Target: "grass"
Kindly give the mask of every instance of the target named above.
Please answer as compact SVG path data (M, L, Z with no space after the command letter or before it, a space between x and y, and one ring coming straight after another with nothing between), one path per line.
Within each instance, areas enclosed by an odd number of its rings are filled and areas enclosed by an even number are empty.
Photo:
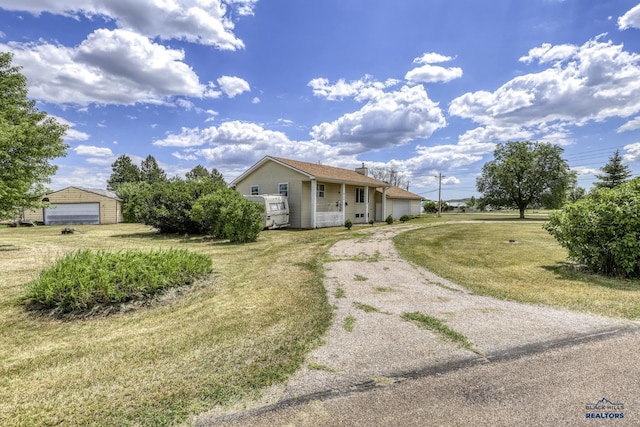
M368 279L367 277L357 274L356 274L354 278L355 281L367 281Z
M405 313L400 317L404 320L413 322L419 326L430 330L445 339L457 344L478 354L481 354L467 338L462 334L448 327L445 323L438 319L419 312L412 312L410 313Z
M328 248L345 234L342 228L307 231L283 230L264 232L255 244L238 245L215 241L199 236L163 236L139 225L121 224L116 226L77 226L79 233L61 236L59 227L0 228L0 403L0 426L79 425L173 425L192 422L194 415L207 411L216 405L230 405L240 399L257 397L263 388L283 381L303 364L305 354L316 345L333 318L323 283L323 264ZM37 278L40 272L67 254L83 249L112 251L121 250L149 251L171 249L184 249L204 255L213 261L214 279L172 300L158 302L132 312L70 321L34 315L24 309L19 299L27 290L27 284Z
M354 330L356 318L350 315L344 318L343 323L343 327L347 332L351 332Z
M42 271L36 280L30 283L28 292L25 298L29 303L43 309L53 309L59 313L86 312L103 305L108 306L133 301L145 300L165 292L169 289L189 285L212 272L212 258L183 249L145 252L136 250L109 252L104 250L96 251L82 249L65 255L48 268Z
M444 215L438 222L461 220L475 220L470 223L450 223L442 225L433 220L422 220L422 224L435 223L433 227L426 227L396 236L394 242L401 255L406 259L456 283L464 286L478 294L527 303L542 304L619 318L640 319L640 281L619 280L587 273L567 262L567 253L542 227L544 215L533 216L528 220L517 220L517 216L505 214L491 215L461 215Z
M391 287L390 287L377 286L373 288L374 290L374 291L382 293L391 292L395 292L395 289Z
M391 313L384 312L377 308L373 306L366 304L357 302L353 302L353 306L358 309L363 311L366 313L371 313L373 312L386 314L390 314Z

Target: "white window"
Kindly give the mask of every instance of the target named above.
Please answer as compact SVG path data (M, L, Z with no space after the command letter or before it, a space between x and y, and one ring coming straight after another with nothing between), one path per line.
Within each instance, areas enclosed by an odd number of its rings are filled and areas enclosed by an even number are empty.
M279 190L278 190L280 195L284 196L288 196L288 183L279 183L278 186Z
M325 196L325 184L317 184L317 197L320 198L324 198Z
M356 203L364 203L365 201L365 189L363 188L356 188Z
M253 195L259 195L259 185L251 185L250 188L250 194Z

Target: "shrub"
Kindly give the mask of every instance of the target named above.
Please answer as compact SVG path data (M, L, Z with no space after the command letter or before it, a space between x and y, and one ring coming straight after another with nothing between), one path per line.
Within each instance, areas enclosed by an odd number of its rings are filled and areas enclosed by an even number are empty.
M406 214L402 215L399 219L400 221L404 223L405 222L411 220L411 217L409 215Z
M385 220L386 223L390 225L391 224L393 224L394 220L392 215L390 213L390 216L389 214Z
M640 177L613 189L597 190L577 202L567 205L560 211L551 214L549 222L543 227L568 251L569 258L595 272L607 275L635 278L640 277L640 216Z
M203 224L192 219L192 207L202 195L215 193L225 187L224 181L215 177L204 177L197 179L186 179L174 178L170 180L162 180L152 183L143 182L133 183L123 183L118 187L117 194L124 200L123 207L123 216L127 222L138 222L153 226L163 233L201 233L205 232Z
M24 299L46 309L55 309L62 313L91 310L96 305L114 304L147 299L173 287L192 284L196 279L210 273L212 261L209 257L184 250L155 251L151 252L129 251L114 252L82 250L65 255L51 266L40 273L39 277L28 285L28 293Z
M212 194L208 194L199 198L191 210L191 219L200 223L206 232L216 238L224 238L236 243L243 243L255 241L264 226L262 215L263 208L259 205L247 200L236 191L228 188L219 190Z
M368 221L369 225L373 225L372 226L374 225L374 221L375 220L371 219Z
M352 221L350 219L346 219L344 226L349 230L350 230L353 225Z

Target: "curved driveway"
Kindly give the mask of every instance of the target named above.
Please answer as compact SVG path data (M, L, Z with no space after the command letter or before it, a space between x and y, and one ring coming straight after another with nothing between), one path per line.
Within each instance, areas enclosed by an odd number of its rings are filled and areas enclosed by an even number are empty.
M326 286L331 303L336 307L334 323L325 337L325 343L308 356L306 365L284 387L273 389L264 403L274 409L342 396L358 390L368 390L412 379L453 372L460 369L513 360L529 355L582 343L586 343L636 330L637 323L547 307L516 303L472 294L464 288L438 277L423 269L412 266L399 256L391 241L394 235L411 228L407 225L366 229L367 237L341 241L330 249L331 261L326 264ZM414 323L403 320L402 314L419 312L439 320L455 331L465 336L473 345L466 348ZM270 415L265 409L255 412L263 414L256 418L247 418L250 414L201 418L196 424L262 425L260 419ZM442 395L443 402L453 397ZM386 414L380 413L380 421Z

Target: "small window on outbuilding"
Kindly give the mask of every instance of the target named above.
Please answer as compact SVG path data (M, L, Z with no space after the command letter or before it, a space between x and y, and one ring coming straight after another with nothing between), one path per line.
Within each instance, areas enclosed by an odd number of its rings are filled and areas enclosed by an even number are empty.
M325 184L317 184L317 197L320 198L324 198L325 196Z
M259 195L259 185L251 185L250 188L250 194L253 195Z

